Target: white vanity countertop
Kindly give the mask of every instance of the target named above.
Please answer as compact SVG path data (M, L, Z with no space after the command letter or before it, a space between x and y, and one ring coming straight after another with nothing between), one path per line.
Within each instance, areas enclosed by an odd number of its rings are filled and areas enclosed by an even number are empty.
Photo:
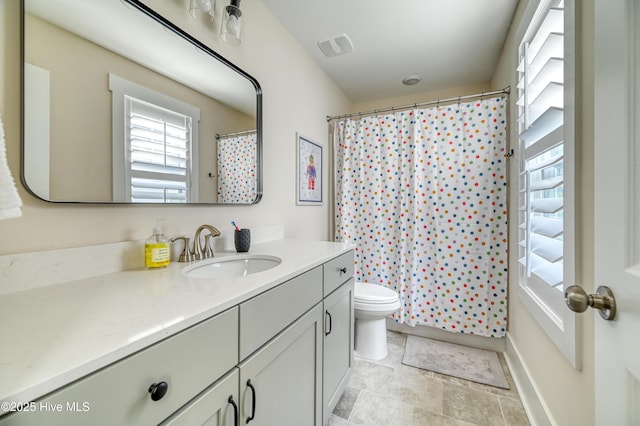
M250 254L263 254L282 258L282 263L269 270L240 278L210 279L187 278L180 272L188 263L173 262L167 268L151 270L140 269L126 271L0 296L0 402L29 402L180 331L185 329L319 265L351 249L349 245L322 241L277 240L251 246ZM237 255L234 253L216 253L217 258Z

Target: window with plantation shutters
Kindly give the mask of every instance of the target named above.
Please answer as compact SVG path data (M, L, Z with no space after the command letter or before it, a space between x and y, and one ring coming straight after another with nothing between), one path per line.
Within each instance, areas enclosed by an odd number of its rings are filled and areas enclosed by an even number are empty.
M578 364L575 340L575 314L567 309L564 302L564 288L574 283L574 244L573 153L574 141L573 118L574 67L573 60L573 2L560 0L542 0L531 4L536 8L528 11L530 17L524 30L518 52L517 108L519 144L518 214L519 228L519 278L521 299L543 328L574 366Z
M145 203L185 203L189 201L188 186L188 177L191 119L190 117L147 103L125 95L125 111L127 124L128 160L127 164L130 184L130 201Z
M113 124L113 200L119 202L154 203L177 203L198 202L198 182L192 177L197 176L197 163L191 160L197 157L198 126L200 118L200 110L196 107L113 74L109 74L109 87L112 92Z

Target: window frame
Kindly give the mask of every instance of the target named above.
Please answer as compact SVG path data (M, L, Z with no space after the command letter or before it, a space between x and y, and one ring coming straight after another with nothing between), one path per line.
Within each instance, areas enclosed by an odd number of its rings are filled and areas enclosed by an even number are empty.
M112 93L112 122L113 198L114 202L131 203L131 175L127 167L128 149L127 137L128 133L126 114L126 98L131 97L153 105L191 117L191 142L187 162L187 203L195 203L199 202L198 171L198 152L200 109L196 107L146 87L125 79L109 72L109 89Z
M557 296L561 299L555 299L555 292L545 292L532 280L527 279L527 266L522 265L518 255L518 293L519 299L532 315L540 326L574 368L580 369L582 361L579 349L581 324L579 316L564 306L564 289L576 283L576 229L578 221L575 212L576 196L576 139L575 112L576 108L575 93L576 78L575 57L576 50L575 43L575 0L564 0L564 46L563 65L564 69L562 127L563 163L563 266L562 291L557 291ZM554 0L534 0L528 4L519 28L516 39L516 82L520 79L517 67L521 61L521 52L523 44L533 39L532 33L537 33L542 20L551 6ZM527 158L521 135L520 123L516 130L518 141L518 216L517 223L520 233L523 217L529 213L528 206L523 212L520 198L521 190L525 190L525 197L529 197L526 179L525 166ZM525 227L524 232L527 242L524 251L530 251L529 240L530 228ZM556 309L549 308L554 305Z

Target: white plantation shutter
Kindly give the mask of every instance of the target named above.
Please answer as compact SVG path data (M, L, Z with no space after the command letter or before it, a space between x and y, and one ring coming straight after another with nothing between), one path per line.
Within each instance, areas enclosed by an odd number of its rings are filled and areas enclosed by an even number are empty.
M198 131L200 116L199 108L167 95L113 74L109 74L109 88L112 92L113 171L113 200L117 202L158 203L174 203L199 202L198 195L199 191L198 180L194 178L198 173L196 157L198 153Z
M535 4L536 9L523 36L519 49L517 111L518 115L519 159L519 278L522 299L546 332L574 365L578 364L575 349L575 316L565 307L563 291L566 286L573 284L574 277L573 206L573 88L572 31L566 31L568 22L571 30L573 23L573 3L567 0L541 0Z
M184 203L188 201L188 176L191 118L127 96L125 100L126 104L125 109L128 120L128 148L131 186L130 191L130 200L134 202L163 203Z

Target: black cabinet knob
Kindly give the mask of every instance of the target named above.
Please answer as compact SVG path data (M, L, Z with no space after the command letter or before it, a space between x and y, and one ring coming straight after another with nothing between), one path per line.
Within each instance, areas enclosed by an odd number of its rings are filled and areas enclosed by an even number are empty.
M158 383L154 383L150 386L148 391L149 391L151 399L154 401L158 401L163 398L166 394L168 390L168 384L163 381Z
M342 268L341 269L340 267L339 272L344 274L347 273L347 268L345 267Z

